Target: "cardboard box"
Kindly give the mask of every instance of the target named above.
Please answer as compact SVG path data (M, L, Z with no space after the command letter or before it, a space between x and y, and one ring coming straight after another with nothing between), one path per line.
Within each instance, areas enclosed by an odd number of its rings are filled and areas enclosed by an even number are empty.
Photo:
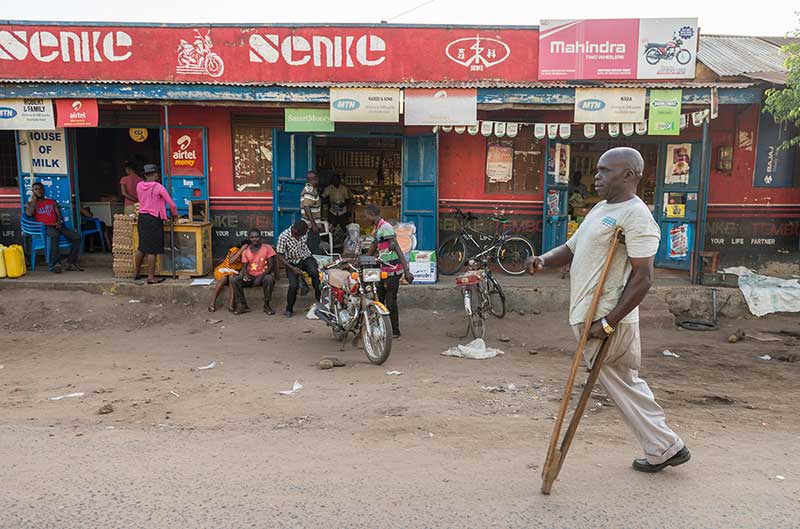
M427 251L413 250L408 254L409 269L414 278L413 284L434 284L437 280L437 267L435 251Z

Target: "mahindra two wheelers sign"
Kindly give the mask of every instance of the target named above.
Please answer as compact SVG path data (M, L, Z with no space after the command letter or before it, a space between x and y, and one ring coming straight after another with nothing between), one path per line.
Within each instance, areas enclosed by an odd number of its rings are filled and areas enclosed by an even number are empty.
M537 79L538 29L471 28L366 26L233 26L161 27L126 25L103 25L11 24L0 25L0 76L4 79L26 79L72 81L129 81L227 83L370 82L476 81L481 80L528 81Z
M694 79L698 40L697 19L671 19L612 19L590 20L543 20L540 26L539 41L539 80L625 80Z

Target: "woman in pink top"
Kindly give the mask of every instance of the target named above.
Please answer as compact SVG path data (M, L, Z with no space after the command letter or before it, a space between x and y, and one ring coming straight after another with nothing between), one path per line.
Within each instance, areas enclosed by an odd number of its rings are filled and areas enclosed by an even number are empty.
M163 222L166 218L166 205L169 205L173 219L178 216L177 207L165 188L158 181L159 174L157 166L153 164L145 164L144 169L145 181L137 184L137 196L139 200L139 213L137 227L139 240L138 247L135 257L135 279L139 278L139 270L145 256L147 256L148 266L148 276L147 283L151 284L163 282L164 278L155 279L155 255L164 253L164 241Z

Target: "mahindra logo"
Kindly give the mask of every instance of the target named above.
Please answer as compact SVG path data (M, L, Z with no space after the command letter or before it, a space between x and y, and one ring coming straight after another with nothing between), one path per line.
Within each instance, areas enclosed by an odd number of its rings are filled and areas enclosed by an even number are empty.
M6 107L0 107L0 119L11 119L17 116L17 112L14 108Z
M188 135L184 135L177 139L177 143L181 151L186 151L191 142L191 139Z
M578 104L578 106L581 110L593 112L594 111L599 111L605 108L607 104L603 101L598 99L587 99L581 100Z
M301 66L310 64L316 67L339 68L354 68L356 64L364 66L377 66L385 61L386 42L380 36L367 34L356 37L349 35L329 37L315 34L309 38L298 35L289 35L282 37L276 34L253 34L249 37L249 54L250 62L275 64L281 59L290 66Z
M468 68L472 71L481 71L485 68L489 68L506 60L510 55L511 51L508 45L498 39L483 37L477 35L474 37L470 37L458 39L448 44L445 50L447 57L458 64Z
M577 41L573 42L557 41L552 41L549 46L551 54L626 54L626 47L624 43L615 43L607 41L596 43L588 41L581 42Z
M82 108L82 102L77 100L71 104L71 105L74 111L77 112Z

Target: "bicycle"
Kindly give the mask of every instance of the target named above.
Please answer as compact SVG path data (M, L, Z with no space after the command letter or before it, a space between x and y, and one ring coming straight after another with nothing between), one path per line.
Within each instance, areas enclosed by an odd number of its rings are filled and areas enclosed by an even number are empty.
M486 257L493 257L504 272L510 275L522 275L525 271L525 263L528 258L535 255L534 247L529 241L519 235L511 235L511 228L501 233L489 234L472 227L471 222L477 219L471 212L464 212L458 208L453 209L463 220L459 234L455 237L447 240L440 245L437 256L439 272L445 275L453 275L460 271L468 257L467 249L469 245L476 253L470 257L477 260ZM508 224L511 220L498 215L493 215L488 219L495 222L498 232L502 225Z
M485 256L480 259L470 259L468 266L470 270L456 278L456 285L461 288L467 319L467 328L465 334L460 338L466 338L471 332L474 338L484 338L486 327L485 323L489 314L502 319L506 313L506 298L501 286L494 277L488 266L488 260Z

